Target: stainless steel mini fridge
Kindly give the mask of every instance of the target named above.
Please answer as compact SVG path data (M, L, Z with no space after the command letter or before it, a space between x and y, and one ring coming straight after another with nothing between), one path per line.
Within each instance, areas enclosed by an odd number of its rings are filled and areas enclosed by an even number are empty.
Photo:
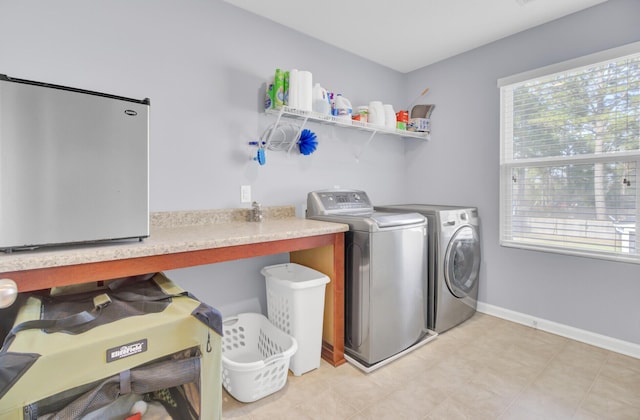
M0 249L9 252L16 249L50 245L142 238L149 236L148 172L149 126L149 99L139 100L79 89L13 78L0 74Z

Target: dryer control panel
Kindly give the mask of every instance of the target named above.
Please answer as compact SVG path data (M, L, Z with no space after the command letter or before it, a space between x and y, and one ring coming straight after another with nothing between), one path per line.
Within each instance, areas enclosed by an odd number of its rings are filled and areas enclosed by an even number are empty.
M444 210L440 212L442 224L445 226L455 226L468 224L475 225L479 222L477 221L478 215L477 209L473 208L460 208L462 209L448 210Z

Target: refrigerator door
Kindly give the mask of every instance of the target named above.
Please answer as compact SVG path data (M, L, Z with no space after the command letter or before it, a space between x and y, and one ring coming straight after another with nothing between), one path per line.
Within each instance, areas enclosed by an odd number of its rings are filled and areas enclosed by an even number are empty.
M149 102L33 82L11 79L0 77L0 248L7 250L24 247L145 237L149 235L148 209L148 136Z

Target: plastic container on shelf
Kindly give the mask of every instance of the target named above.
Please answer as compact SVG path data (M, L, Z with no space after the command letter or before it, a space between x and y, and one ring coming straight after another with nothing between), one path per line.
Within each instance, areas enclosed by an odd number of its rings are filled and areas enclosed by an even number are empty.
M284 88L283 101L283 105L288 107L289 101L288 97L289 93L290 73L290 71L285 71L284 74L284 82L283 86Z
M272 324L264 315L256 313L243 313L223 320L222 361L222 382L225 389L237 400L243 402L252 402L278 391L286 384L290 360L297 350L297 343L295 339Z
M288 263L264 267L261 272L266 278L268 316L270 321L284 332L294 337L298 344L298 350L292 358L289 368L295 376L299 376L320 366L325 290L329 278L324 274L305 266L293 263Z
M385 114L384 107L381 101L371 101L368 108L368 122L373 125L380 126L385 126Z
M411 118L409 121L408 128L406 128L410 131L421 132L428 132L431 130L430 119L424 118Z
M274 89L274 80L272 77L271 79L266 81L265 96L265 101L264 105L266 110L275 108L273 101Z
M316 83L313 88L313 99L312 110L321 114L327 115L331 115L331 104L326 90L318 83Z
M385 127L389 129L395 129L397 120L396 119L396 114L391 104L384 104L383 106L385 118Z
M352 111L352 106L349 100L340 94L339 94L334 97L334 104L333 115L340 119L344 119L347 124L351 122L353 110Z
M407 125L409 121L409 115L407 110L401 110L396 113L397 127L397 129L403 130L407 130Z
M276 108L281 108L284 104L284 72L279 68L275 70L274 84L273 93L273 106Z
M362 122L368 122L368 106L359 106L357 109L357 115L359 115L361 117L358 119Z

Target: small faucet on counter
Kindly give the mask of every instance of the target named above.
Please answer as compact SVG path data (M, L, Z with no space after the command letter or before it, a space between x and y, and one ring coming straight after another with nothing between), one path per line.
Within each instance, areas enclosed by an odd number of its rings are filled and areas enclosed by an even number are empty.
M263 220L263 213L262 208L259 202L254 201L252 204L252 209L251 218L253 222L262 222Z

